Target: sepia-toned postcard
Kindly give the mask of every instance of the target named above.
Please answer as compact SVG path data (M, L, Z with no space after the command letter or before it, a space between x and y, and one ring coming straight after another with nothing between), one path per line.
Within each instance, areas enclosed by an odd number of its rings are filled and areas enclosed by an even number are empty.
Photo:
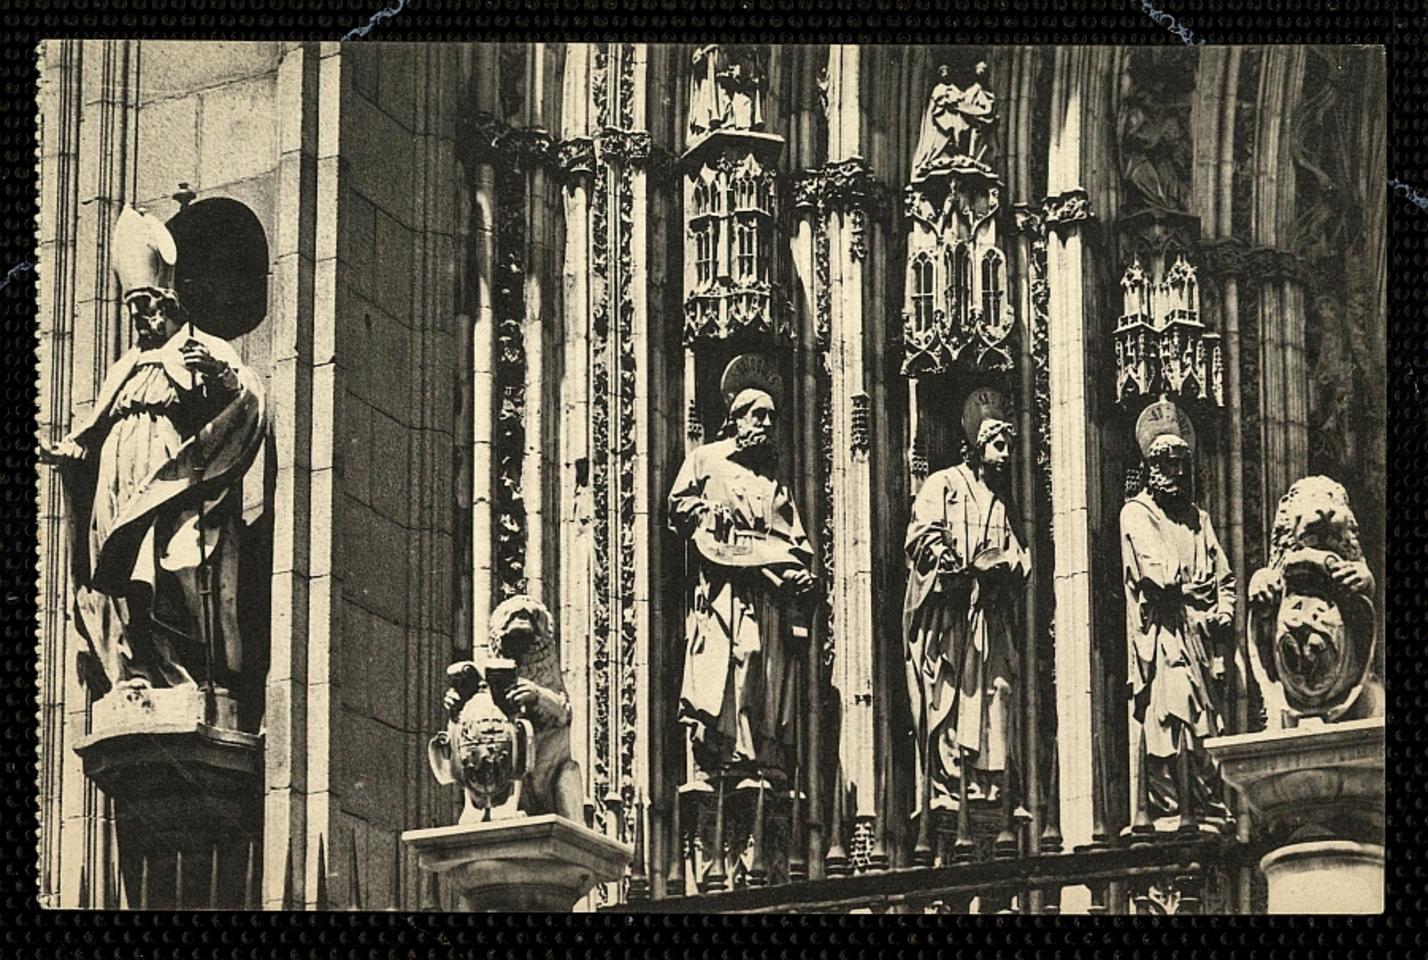
M364 35L343 43L53 39L38 49L39 902L50 908L135 909L1072 914L1381 913L1385 893L1386 51L1358 46L1003 46L602 42L386 43Z

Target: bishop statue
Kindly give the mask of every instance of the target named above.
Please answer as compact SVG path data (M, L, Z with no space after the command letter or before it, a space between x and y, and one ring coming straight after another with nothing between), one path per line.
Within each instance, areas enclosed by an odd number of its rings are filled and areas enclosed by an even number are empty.
M1215 681L1224 670L1218 647L1232 630L1236 586L1229 561L1216 536L1208 513L1193 501L1190 488L1196 437L1190 419L1171 401L1162 399L1148 406L1136 423L1136 439L1146 465L1146 487L1126 501L1119 514L1127 621L1128 694L1141 737L1137 799L1137 826L1142 830L1158 829L1173 818L1180 829L1199 830L1198 822L1226 824L1231 816L1221 799L1216 775L1202 741L1222 733Z
M91 657L86 677L103 689L121 686L190 687L212 680L229 688L245 665L238 623L238 579L241 482L264 440L266 420L262 385L229 344L193 325L174 291L175 241L163 222L126 205L112 234L112 262L135 341L110 367L92 409L58 443L41 445L40 458L62 470L69 511L75 623Z

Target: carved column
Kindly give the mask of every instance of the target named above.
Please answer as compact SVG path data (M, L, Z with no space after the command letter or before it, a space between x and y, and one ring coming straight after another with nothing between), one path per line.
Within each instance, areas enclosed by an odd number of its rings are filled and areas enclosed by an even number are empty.
M802 308L797 329L801 403L796 435L805 452L805 481L796 486L810 536L817 549L816 564L824 590L813 625L813 641L806 655L813 675L821 679L809 684L809 697L800 716L804 757L821 758L820 723L823 673L831 619L827 591L831 578L832 535L825 484L830 469L831 445L823 442L826 433L830 432L827 383L827 237L821 209L821 179L814 171L793 182L794 227L790 246L793 278ZM824 877L823 846L825 831L821 763L805 763L803 776L806 799L804 812L807 835L805 869L812 880Z
M594 171L594 144L590 122L592 44L567 44L562 82L561 139L557 160L563 177L564 225L562 375L560 383L559 552L561 566L558 605L562 662L569 678L590 677L593 503L590 481L591 454L589 444L590 404L589 383L591 238L590 201ZM591 682L567 682L572 708L572 754L588 777L593 770Z
M1092 492L1099 489L1095 435L1090 431L1096 413L1088 379L1087 352L1091 336L1088 320L1097 316L1096 280L1083 236L1094 215L1085 184L1098 174L1089 164L1099 133L1093 104L1104 88L1103 51L1069 48L1056 50L1048 182L1044 211L1047 234L1048 329L1051 469L1055 580L1055 660L1060 830L1071 849L1104 840L1102 766L1103 691L1094 613L1092 533L1095 519ZM1085 909L1084 891L1066 890L1063 899L1063 910Z
M590 696L588 704L591 807L596 828L628 844L643 810L635 801L651 782L649 709L653 700L651 644L668 642L664 627L653 618L651 569L660 554L660 506L668 485L663 457L653 455L652 438L664 435L650 423L667 400L649 359L659 350L660 336L653 330L649 302L651 141L646 125L648 50L641 44L603 44L570 50L567 92L581 88L585 61L589 63L587 129L595 135L588 193L583 190L586 148L579 123L566 126L576 137L568 147L574 181L567 192L568 211L588 208L588 224L568 221L569 241L587 248L588 285L569 276L581 264L569 259L566 282L588 305L588 316L573 303L566 320L575 327L589 320L581 355L567 354L570 364L585 364L589 371L585 397L588 435L583 447L588 463L590 646L587 656ZM584 518L582 458L575 457L576 508ZM613 899L616 889L596 895Z
M1294 258L1286 252L1296 211L1292 121L1304 75L1304 49L1287 47L1268 47L1263 54L1256 128L1252 228L1258 270L1258 327L1261 338L1261 370L1260 393L1264 458L1262 505L1264 530L1268 529L1279 494L1307 471L1307 400L1304 390L1304 319L1303 296Z
M873 502L869 457L870 391L866 377L865 356L866 211L859 205L825 205L831 302L829 359L832 438L832 522L836 532L830 589L835 633L833 680L842 702L838 757L848 795L845 812L852 823L869 822L877 815L876 754L871 664L876 651L873 610L872 530ZM829 48L828 166L827 179L869 179L864 153L860 59L863 52L857 45L835 45ZM855 859L869 851L849 849Z
M470 647L475 653L486 649L490 610L495 601L496 583L494 543L495 531L493 496L495 488L494 422L497 403L495 396L495 313L496 225L495 169L489 157L477 157L466 171L475 221L470 239L471 265L468 287L475 289L469 322L471 329L471 484L469 521L471 550L471 578ZM497 101L496 48L475 50L475 110L481 115L493 116Z
M45 46L40 107L42 141L40 250L35 269L40 325L40 421L44 440L56 440L91 406L112 361L128 346L130 335L110 272L110 233L124 200L135 200L134 154L137 42L115 40L56 41ZM74 668L81 639L69 623L67 515L58 471L40 468L40 596L42 703L41 803L46 829L42 831L41 898L47 906L113 908L119 898L112 804L85 776L71 745L89 731L89 695Z

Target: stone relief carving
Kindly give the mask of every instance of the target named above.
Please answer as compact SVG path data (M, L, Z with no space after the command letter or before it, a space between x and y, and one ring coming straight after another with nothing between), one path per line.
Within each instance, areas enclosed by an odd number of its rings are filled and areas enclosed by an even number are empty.
M526 177L515 164L507 163L497 167L496 186L501 202L497 205L495 317L496 321L495 380L499 403L494 441L495 476L495 567L501 595L508 598L526 590L526 553L529 533L522 477L524 466L527 355L525 341L526 224L523 207L526 195Z
M789 488L776 477L777 441L775 396L780 392L762 358L746 354L731 361L720 383L730 413L719 439L695 449L683 463L668 497L670 525L688 543L691 557L684 675L677 718L689 731L695 782L726 776L781 781L787 778L795 748L789 711L795 678L792 627L804 614L805 599L815 586L811 548Z
M1131 83L1129 76L1123 78L1123 93L1117 118L1117 130L1123 180L1130 186L1130 196L1122 200L1125 214L1148 210L1161 215L1189 216L1190 156L1186 146L1191 140L1186 121L1182 116L1184 91L1171 89L1166 77L1168 70L1141 69ZM1136 51L1136 56L1155 60L1157 51Z
M591 241L591 389L596 402L591 405L591 451L611 451L611 405L612 347L609 294L613 273L609 226L610 178L606 169L597 169L590 192ZM618 813L607 808L607 800L616 793L618 780L617 757L613 756L611 733L618 721L615 712L616 685L612 668L612 613L610 596L604 589L591 592L592 616L591 659L595 665L590 714L592 719L591 790L594 826L604 830L607 817ZM609 518L611 506L611 458L607 455L592 456L591 479L594 518L593 563L595 583L608 584L613 564ZM618 75L613 73L608 48L597 48L593 61L591 92L599 128L615 127L611 97Z
M1383 706L1369 677L1375 645L1374 581L1359 541L1358 524L1343 486L1326 476L1309 476L1296 481L1279 502L1272 531L1269 563L1252 576L1249 589L1252 616L1251 662L1266 694L1267 710L1283 711L1293 718L1320 717L1328 721L1379 714ZM1271 716L1271 726L1278 727L1283 717Z
M1194 76L1187 76L1181 60L1157 50L1144 49L1128 54L1120 82L1121 88L1116 119L1116 134L1122 191L1116 226L1123 238L1123 256L1168 256L1192 249L1199 236L1199 222L1190 209L1191 178L1190 163L1190 106L1185 92L1194 89Z
M113 264L136 343L111 366L92 409L57 445L42 445L39 458L61 470L69 506L75 624L86 645L82 675L92 688L147 703L145 688L208 688L207 721L216 722L214 699L237 687L247 661L239 628L238 564L241 533L241 482L264 440L267 422L262 384L228 343L193 326L172 286L177 250L168 229L155 218L126 205L113 228Z
M559 652L549 611L539 600L522 594L505 600L491 612L490 655L484 662L461 661L447 669L449 689L443 701L449 717L448 727L431 738L428 745L428 762L439 784L460 784L467 800L459 822L465 823L527 815L554 813L578 823L582 821L583 787L579 765L571 756L571 709L560 672Z
M964 405L962 428L971 450L968 461L930 474L916 496L905 542L909 573L902 611L910 708L917 737L916 815L926 808L954 810L976 799L1010 799L1009 777L1018 753L1015 726L1018 647L1014 631L1031 565L1010 500L1013 418L1004 396L992 389L974 390Z
M1128 691L1139 730L1131 749L1138 758L1135 833L1171 828L1163 822L1173 817L1179 830L1197 832L1199 820L1222 827L1231 817L1220 796L1219 780L1202 743L1222 731L1214 686L1225 674L1223 650L1233 623L1235 584L1227 555L1219 544L1208 513L1193 501L1191 482L1196 441L1193 423L1174 403L1163 399L1149 405L1136 421L1135 436L1147 469L1146 487L1126 501L1120 513L1121 555L1126 604Z
M635 597L636 546L635 541L636 485L636 367L640 360L634 332L635 309L633 247L636 216L634 202L634 165L621 165L616 176L618 224L617 239L618 274L616 327L618 383L616 413L621 440L618 455L617 525L618 535L619 670L615 693L619 715L617 796L623 837L632 837L639 814L635 800L636 731L639 723L638 630ZM634 46L621 44L617 122L626 131L633 127L635 97ZM649 158L648 134L638 136L641 163Z

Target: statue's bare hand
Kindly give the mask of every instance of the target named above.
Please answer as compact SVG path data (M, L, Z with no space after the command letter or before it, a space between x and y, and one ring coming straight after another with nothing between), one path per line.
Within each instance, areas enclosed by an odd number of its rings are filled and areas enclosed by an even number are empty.
M228 364L215 357L204 344L196 340L188 340L181 349L185 366L205 378L223 383L229 386L233 386L234 374Z
M785 574L782 582L784 587L794 593L799 594L805 593L812 589L816 582L812 572L802 568L797 568Z
M85 460L88 451L81 445L71 438L66 438L53 445L49 445L41 442L38 452L38 459L42 463L61 465L67 462L75 462Z

